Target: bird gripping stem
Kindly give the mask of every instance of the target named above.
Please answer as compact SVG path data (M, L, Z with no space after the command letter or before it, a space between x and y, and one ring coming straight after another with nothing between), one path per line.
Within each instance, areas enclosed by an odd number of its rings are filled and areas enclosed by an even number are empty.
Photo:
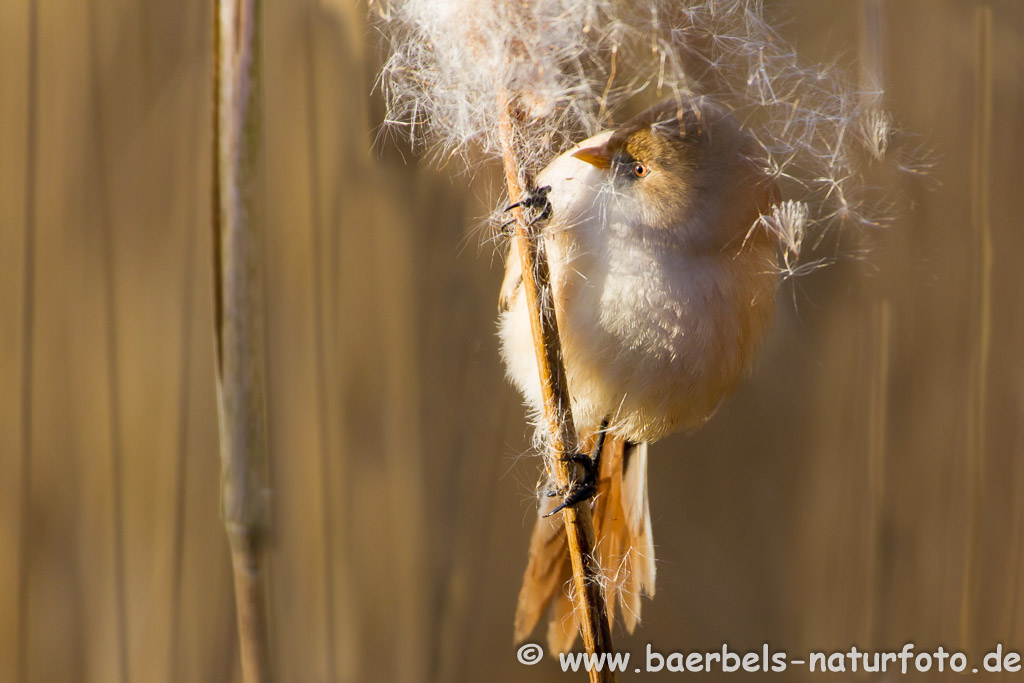
M580 467L569 456L576 452L578 441L573 422L567 378L563 362L553 297L544 295L551 287L548 263L542 244L524 219L521 206L513 208L516 220L515 233L522 268L523 288L525 293L543 396L544 418L550 438L547 466L554 470L559 486L566 489L581 473L572 471ZM601 580L602 574L596 555L596 539L591 511L588 503L584 501L562 510L573 574L574 590L581 632L586 650L592 654L613 652L610 628ZM512 100L510 93L500 93L499 98L499 133L502 145L505 175L511 203L519 202L524 194L516 153L515 127L511 112ZM591 683L613 683L616 679L614 671L593 671L589 672Z

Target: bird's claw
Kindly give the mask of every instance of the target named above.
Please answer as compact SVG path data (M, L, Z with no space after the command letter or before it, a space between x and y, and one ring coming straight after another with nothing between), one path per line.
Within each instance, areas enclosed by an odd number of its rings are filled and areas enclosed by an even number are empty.
M563 457L563 461L576 463L582 466L585 475L582 480L572 482L568 488L563 490L553 489L547 491L546 496L553 497L560 494L564 496L562 502L543 517L549 517L566 508L589 499L597 494L597 465L592 458L584 454L576 452Z
M551 185L529 190L522 199L506 207L502 213L506 213L516 208L520 208L526 213L525 220L526 224L531 227L551 218L552 208L548 196L551 190ZM512 231L507 229L515 223L515 218L503 224L500 229L503 234L508 234Z

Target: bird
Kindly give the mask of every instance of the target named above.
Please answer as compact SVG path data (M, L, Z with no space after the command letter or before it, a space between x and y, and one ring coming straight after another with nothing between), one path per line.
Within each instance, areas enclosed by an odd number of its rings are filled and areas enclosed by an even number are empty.
M654 596L656 571L647 481L648 445L676 431L692 432L704 424L749 371L773 320L779 283L778 244L763 219L779 201L779 188L758 159L759 146L728 109L704 96L660 102L615 128L585 139L552 160L536 177L533 190L521 204L530 210L549 263L550 291L559 330L573 421L581 444L593 450L593 481L557 499L553 479L538 488L540 501L515 618L515 641L525 641L550 606L549 651L570 650L578 632L571 601L562 589L570 575L561 516L550 516L559 507L593 496L593 515L610 616L618 607L630 634L641 616L641 595ZM539 425L543 403L518 253L512 240L499 300L498 336L506 373Z

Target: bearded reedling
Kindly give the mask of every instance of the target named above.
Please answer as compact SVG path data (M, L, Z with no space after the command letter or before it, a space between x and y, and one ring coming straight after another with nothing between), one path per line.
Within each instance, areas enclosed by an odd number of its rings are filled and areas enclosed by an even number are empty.
M573 420L582 442L590 444L593 457L579 456L589 474L567 491L555 492L551 482L541 502L516 615L515 636L520 642L530 634L547 606L554 601L549 643L551 651L566 651L578 632L569 599L560 590L570 574L561 519L552 512L593 496L595 524L611 615L618 601L629 632L639 619L641 594L655 595L655 561L647 489L647 445L673 432L701 427L747 372L772 321L779 273L776 261L778 242L761 219L779 200L777 187L756 162L758 147L727 110L700 97L656 105L617 128L589 138L552 161L536 178L536 189L522 204L535 212L549 262L553 298L568 381ZM510 252L500 300L500 340L507 373L534 414L542 413L541 390L517 254Z

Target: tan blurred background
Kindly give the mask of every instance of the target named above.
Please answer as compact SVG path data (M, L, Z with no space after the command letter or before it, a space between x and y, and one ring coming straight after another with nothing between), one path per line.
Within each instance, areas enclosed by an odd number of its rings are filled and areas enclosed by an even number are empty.
M874 237L872 251L791 283L780 292L781 311L755 374L702 432L653 446L651 498L659 556L659 592L636 635L617 634L618 647L640 654L648 641L661 651L771 646L789 651L946 646L979 657L997 641L1024 650L1021 610L1024 457L1024 281L1021 277L1024 148L1024 7L1016 0L804 0L793 5L784 31L808 59L850 58L874 48L890 106L903 126L922 135L939 160L931 182L900 181L908 198L895 225ZM38 2L38 110L28 111L28 2L0 2L0 629L0 681L14 681L21 655L30 681L239 681L228 548L220 521L211 317L209 73L210 9L205 2L103 0ZM273 660L281 681L567 681L550 659L531 669L516 663L510 627L530 528L537 467L517 394L504 382L493 327L501 266L479 225L499 197L488 171L472 180L423 163L401 142L374 143L383 105L371 89L382 54L363 2L265 2L265 164L271 469L274 531L271 571ZM24 247L27 182L35 182L30 471L23 469ZM881 34L865 33L865 12L880 16ZM30 162L27 143L30 115L39 146ZM990 10L992 33L981 41L976 27ZM820 679L793 669L776 680Z

